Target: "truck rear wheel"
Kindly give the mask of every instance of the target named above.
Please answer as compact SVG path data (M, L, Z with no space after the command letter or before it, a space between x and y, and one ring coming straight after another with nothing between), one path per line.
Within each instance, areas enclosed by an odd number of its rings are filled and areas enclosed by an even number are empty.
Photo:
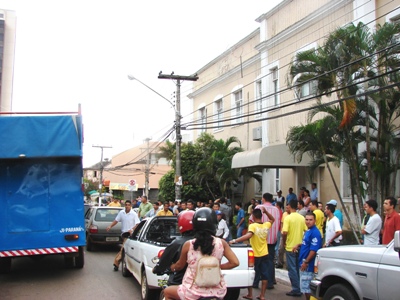
M354 291L350 286L343 284L335 284L328 288L323 298L323 300L359 300L358 297Z
M84 264L84 250L82 246L80 246L79 249L78 256L74 258L75 260L75 268L83 268Z
M0 274L3 274L10 273L11 269L11 257L3 257L5 258L0 258Z
M132 276L131 272L128 270L127 265L125 251L123 251L122 254L122 273L123 277L128 277Z
M240 294L240 288L228 288L227 291L226 296L225 294L224 300L237 300L239 298Z
M156 289L150 289L148 285L147 279L146 272L145 270L142 271L141 282L141 294L142 300L148 300L157 299L159 296L160 290Z

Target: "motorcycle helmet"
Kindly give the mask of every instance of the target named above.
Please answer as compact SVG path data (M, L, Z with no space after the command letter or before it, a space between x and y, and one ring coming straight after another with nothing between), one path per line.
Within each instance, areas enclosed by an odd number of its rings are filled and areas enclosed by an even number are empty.
M179 213L177 217L178 221L178 228L181 234L187 231L193 230L193 225L192 221L195 213L194 211L187 210L189 211L183 211Z
M217 216L214 210L211 209L207 207L204 207L197 210L196 211L193 218L193 226L194 230L202 230L210 232L213 235L215 235L218 224Z

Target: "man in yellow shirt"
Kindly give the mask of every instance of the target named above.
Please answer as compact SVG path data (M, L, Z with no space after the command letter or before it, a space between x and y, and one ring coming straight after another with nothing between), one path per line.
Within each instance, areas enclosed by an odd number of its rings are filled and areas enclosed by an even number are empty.
M169 202L167 201L166 200L163 204L163 209L159 211L156 215L157 216L173 216L173 214L171 210L169 210Z
M254 267L256 274L255 276L261 278L261 283L262 281L260 296L256 299L265 300L265 294L267 287L268 281L267 283L268 273L267 271L268 267L268 247L267 240L268 232L275 220L274 218L268 211L264 206L262 206L253 210L252 214L254 222L250 224L248 228L248 232L244 235L236 239L231 240L229 243L231 244L244 241L249 240L254 252L255 262ZM252 288L248 287L248 296L243 296L243 298L248 299L253 299L252 292ZM269 220L266 222L262 223L262 215L264 212L267 215Z
M301 294L300 287L298 261L298 253L292 251L295 246L302 243L303 235L307 228L304 217L296 212L297 208L298 200L291 200L287 205L289 206L290 214L285 217L283 225L282 234L283 241L285 246L286 254L286 260L289 278L290 278L292 289L290 292L286 293L288 296L301 297L302 293Z
M324 236L323 234L324 218L324 212L319 209L318 206L318 201L316 200L312 200L309 207L311 211L315 214L316 220L315 224L319 230L321 234L322 240Z
M113 207L121 207L121 205L118 199L114 198L112 198L112 202L111 202L106 206Z

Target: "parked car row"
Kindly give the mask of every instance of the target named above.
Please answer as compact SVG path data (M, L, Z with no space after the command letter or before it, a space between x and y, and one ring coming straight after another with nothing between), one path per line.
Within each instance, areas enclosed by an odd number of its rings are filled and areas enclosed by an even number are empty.
M122 244L121 229L121 223L118 223L107 232L106 228L114 221L117 214L124 208L120 207L96 206L92 206L86 211L85 216L86 245L87 251L92 251L94 244Z

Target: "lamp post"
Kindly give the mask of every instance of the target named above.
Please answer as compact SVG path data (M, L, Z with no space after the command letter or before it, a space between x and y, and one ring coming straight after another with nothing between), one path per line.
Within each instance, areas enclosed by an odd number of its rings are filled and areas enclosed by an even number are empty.
M103 163L103 149L106 148L112 148L112 146L108 146L92 145L92 147L101 148L101 153L100 168L100 172L99 189L99 204L97 205L101 206L102 194L103 179L102 177L104 168Z
M175 121L176 143L176 155L175 178L175 200L180 201L181 199L181 185L182 181L181 174L181 130L180 121L181 117L180 110L180 102L177 97L176 108L170 100L163 96L159 93L132 75L128 75L128 79L137 81L158 95L169 103L173 108L175 112Z

